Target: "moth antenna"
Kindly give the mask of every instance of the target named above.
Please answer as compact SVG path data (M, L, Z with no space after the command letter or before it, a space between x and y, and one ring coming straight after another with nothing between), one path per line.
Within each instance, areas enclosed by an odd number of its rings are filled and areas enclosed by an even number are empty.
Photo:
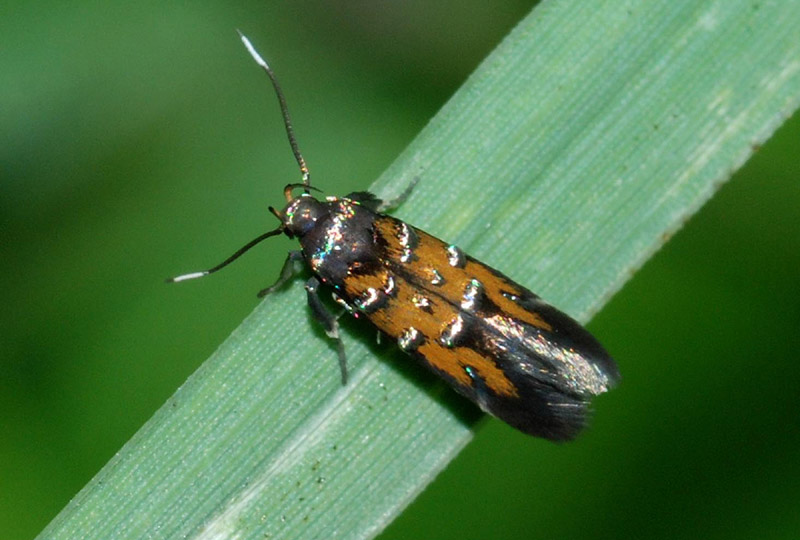
M276 229L265 233L250 241L221 263L209 269L204 271L189 273L166 279L166 282L173 283L194 279L206 276L219 270L230 264L263 240L282 233L284 229L283 224Z
M282 115L290 146L300 169L303 185L307 187L310 186L310 173L297 143L288 108L284 95L275 74L266 62L255 49L249 40L241 31L237 31L244 45L257 64L263 68L269 77L278 99Z

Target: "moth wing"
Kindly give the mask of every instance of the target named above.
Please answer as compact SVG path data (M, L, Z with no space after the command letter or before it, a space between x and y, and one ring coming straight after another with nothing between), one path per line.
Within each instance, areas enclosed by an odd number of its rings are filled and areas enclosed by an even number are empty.
M359 295L371 289L385 291L380 308L366 316L380 329L397 340L404 349L448 382L453 388L488 412L526 433L555 440L566 440L575 436L585 424L590 398L609 389L619 379L616 365L602 347L580 324L502 274L428 234L390 216L376 215L373 223L375 244L383 269L370 272L371 287L362 282Z

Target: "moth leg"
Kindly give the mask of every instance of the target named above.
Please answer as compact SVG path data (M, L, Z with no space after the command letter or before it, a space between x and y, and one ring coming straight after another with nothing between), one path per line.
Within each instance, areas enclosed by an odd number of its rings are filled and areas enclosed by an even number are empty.
M286 259L282 268L278 279L274 284L260 291L257 296L261 298L273 292L282 286L294 276L295 272L295 262L303 260L302 252L298 250L299 251L289 251Z
M401 194L394 198L394 199L383 201L377 206L376 212L381 213L388 212L397 208L408 198L420 179L419 177L415 177L406 187Z
M320 283L317 278L313 277L307 281L305 286L307 293L308 303L315 319L322 325L325 332L329 338L333 339L336 343L342 383L344 386L347 382L347 371L345 350L339 334L338 316L331 313L324 305L320 299L318 290Z

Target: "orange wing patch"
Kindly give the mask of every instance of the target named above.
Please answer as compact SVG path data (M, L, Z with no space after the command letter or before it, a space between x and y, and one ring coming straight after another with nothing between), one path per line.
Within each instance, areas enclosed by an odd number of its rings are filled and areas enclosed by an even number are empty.
M372 290L384 291L391 285L393 291L391 295L387 295L384 308L368 314L371 321L383 332L396 339L410 328L414 328L430 339L434 339L442 332L441 323L452 320L458 313L454 307L435 295L429 294L425 291L419 291L404 279L392 275L386 270L378 274L349 276L345 281L345 290L350 297L355 299L372 294ZM425 307L417 307L424 293L426 302ZM390 285L390 279L394 281Z
M474 382L467 372L465 368L473 368L495 394L507 397L518 397L517 387L511 382L502 370L498 368L494 361L469 348L464 347L448 348L443 346L437 342L429 341L419 347L418 351L433 367L455 379L459 385L472 386Z
M416 237L416 244L413 248L413 253L416 257L411 263L405 263L409 271L419 276L420 280L431 284L428 290L433 291L457 305L461 302L465 290L473 279L478 280L483 286L487 298L503 312L520 321L546 331L552 331L552 326L537 313L528 310L502 293L522 297L531 293L500 275L489 267L477 261L464 257L463 266L454 266L451 262L452 255L448 251L448 245L430 234L387 216L382 216L375 220L376 231L386 244L390 258L396 261L406 254L408 246L402 244L400 239L403 235L398 232L403 226L412 230Z
M464 269L451 267L447 261L446 246L426 233L414 230L420 239L413 252L428 263L423 268L433 276L432 270L442 264L441 285L423 289L386 269L368 274L353 274L344 279L345 291L351 299L374 298L376 294L382 296L381 308L365 314L378 329L395 339L399 339L412 330L419 334L420 342L413 349L427 362L437 370L448 375L460 385L471 387L474 382L467 369L472 368L495 394L510 397L518 396L517 389L491 357L487 357L467 347L448 347L439 341L446 328L460 316L459 307L464 288L471 280L464 275ZM408 247L399 244L397 230L393 227L382 231L393 242L390 250L399 256L408 252ZM406 263L410 273L416 273L422 267L418 259ZM380 219L376 221L381 227L394 225L388 219ZM425 249L437 255L431 262ZM510 302L500 294L497 287L497 294L503 301ZM427 275L419 278L427 279Z

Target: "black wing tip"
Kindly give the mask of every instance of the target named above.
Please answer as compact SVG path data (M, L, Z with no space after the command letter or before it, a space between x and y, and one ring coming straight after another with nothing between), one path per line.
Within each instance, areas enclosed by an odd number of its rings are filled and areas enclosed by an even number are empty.
M586 427L590 416L587 405L583 404L575 410L559 412L548 416L537 415L528 419L520 425L510 424L525 433L537 437L544 438L553 442L562 443L574 440Z
M576 438L585 429L591 415L589 399L567 395L546 387L540 383L534 392L522 392L519 396L512 398L501 398L496 396L490 400L483 400L484 410L502 420L523 433L555 442L567 442Z

